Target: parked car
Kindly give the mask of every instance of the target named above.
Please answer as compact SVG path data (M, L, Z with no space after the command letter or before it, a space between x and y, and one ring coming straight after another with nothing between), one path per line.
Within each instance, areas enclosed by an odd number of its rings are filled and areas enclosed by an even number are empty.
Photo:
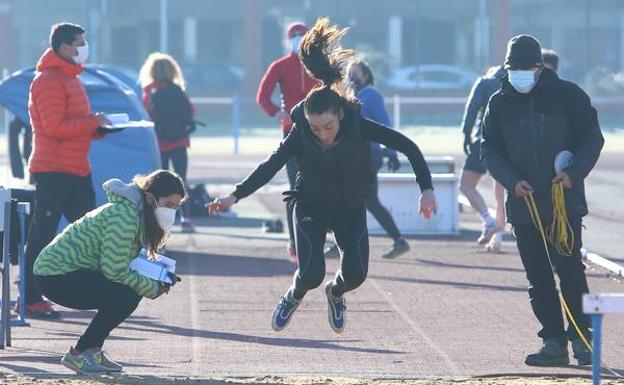
M386 78L385 83L388 86L400 90L460 90L470 88L478 76L475 72L465 70L455 66L442 64L425 64L425 65L405 67L394 71Z
M223 95L235 93L242 85L244 76L244 72L242 68L223 62L209 62L207 63L201 63L190 65L182 65L182 70L187 86L187 91L194 95L204 95L218 93Z
M85 67L103 71L109 74L114 76L120 80L134 91L139 100L142 100L142 89L139 83L139 73L136 71L128 68L122 67L113 66L104 64L87 64Z
M92 177L96 198L96 204L101 205L108 202L101 185L105 180L115 177L129 182L135 174L146 174L160 168L161 162L155 132L151 123L146 123L144 127L133 128L106 135L103 139L94 141L90 148L89 157L92 167ZM104 68L93 68L89 64L79 76L88 96L92 111L107 113L127 113L131 121L148 120L148 115L139 99L131 88ZM31 67L14 73L8 78L0 83L0 104L6 108L22 122L29 123L28 103L29 87L35 75L35 69ZM67 222L61 222L61 228Z

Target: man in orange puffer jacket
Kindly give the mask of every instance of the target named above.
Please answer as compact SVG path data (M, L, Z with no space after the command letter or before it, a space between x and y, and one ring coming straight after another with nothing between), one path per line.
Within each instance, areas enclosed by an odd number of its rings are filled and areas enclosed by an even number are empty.
M38 72L31 85L28 104L34 144L29 163L29 169L36 184L34 213L27 241L26 258L26 312L28 316L42 318L57 318L61 315L44 300L34 279L32 270L35 259L41 251L55 236L61 215L73 222L95 207L95 196L92 184L88 153L91 141L98 138L97 128L111 123L103 115L91 113L87 94L78 77L88 56L88 46L85 40L85 31L81 26L68 23L52 25L50 39L51 47L42 56L36 66Z

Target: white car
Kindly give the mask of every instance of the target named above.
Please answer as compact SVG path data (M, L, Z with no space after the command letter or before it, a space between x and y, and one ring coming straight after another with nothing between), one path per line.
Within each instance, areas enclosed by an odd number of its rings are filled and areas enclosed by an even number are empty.
M427 64L425 65L405 67L391 72L386 81L387 85L394 88L404 90L413 90L417 89L428 90L456 90L467 89L471 87L479 74L450 65L436 64Z

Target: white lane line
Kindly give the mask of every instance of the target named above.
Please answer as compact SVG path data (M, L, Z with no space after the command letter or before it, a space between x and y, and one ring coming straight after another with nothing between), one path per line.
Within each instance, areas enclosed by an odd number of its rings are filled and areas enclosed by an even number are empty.
M450 370L452 376L456 377L461 375L460 369L453 361L426 333L419 325L410 318L392 298L392 297L388 295L374 279L367 279L377 291L383 296L386 301L395 311L411 328L414 332L420 336L422 340L432 348L444 361L446 365Z
M192 342L192 359L191 366L193 374L198 376L203 373L200 360L201 356L201 345L199 335L198 337L200 322L199 318L200 310L198 307L199 301L196 280L198 275L192 274L188 275L189 283L189 304L191 319L191 326L193 331ZM190 266L190 271L194 272L198 271L196 264L197 262L195 256L196 251L193 250L194 242L192 235L188 235L188 239L186 243L186 251L190 253L191 257L189 258Z

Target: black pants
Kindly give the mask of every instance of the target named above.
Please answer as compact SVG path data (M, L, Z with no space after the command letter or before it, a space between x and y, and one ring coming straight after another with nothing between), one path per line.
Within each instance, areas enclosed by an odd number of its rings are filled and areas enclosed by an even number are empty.
M366 203L366 209L371 212L371 213L391 238L396 241L402 237L391 215L385 207L380 202L378 194L378 180L377 175L375 172L373 182L373 190Z
M555 280L548 262L541 235L535 226L531 224L514 225L514 232L522 261L529 283L529 296L532 309L542 326L542 330L537 335L543 339L556 338L562 343L572 339L578 338L576 331L569 318L567 332L564 328L562 313L562 306L557 292ZM572 256L561 256L549 245L550 254L561 283L561 291L578 325L587 338L590 338L589 329L590 324L589 317L582 312L582 296L589 291L580 249L582 245L581 234L582 222L580 218L570 218L570 224L574 233L575 241Z
M294 297L301 300L308 290L318 287L322 282L325 276L325 260L323 251L327 230L333 230L337 245L343 252L340 269L335 273L333 294L339 296L358 287L364 282L368 271L369 247L366 217L366 211L364 207L348 210L342 210L332 211L309 207L297 201L294 208L294 223L296 227L295 237L299 267L294 276Z
M169 170L170 161L172 163L173 169L182 179L186 184L186 180L188 165L188 158L187 147L175 149L174 150L165 152L161 152L161 165L162 169ZM182 213L183 213L185 218L190 218L190 209L188 204L184 204L181 209Z
M97 313L84 333L80 338L75 348L80 351L92 348L102 348L105 339L109 336L110 332L130 316L143 298L128 286L107 280L99 271L79 270L64 275L48 276L36 276L42 291L52 301L62 306L78 310L89 310L98 309Z
M290 187L291 190L293 190L295 185L296 180L296 176L299 170L298 162L297 162L296 158L290 158L286 164L286 169ZM295 234L293 222L293 206L289 204L286 204L287 222L289 234L289 239L291 246L295 247ZM284 137L288 136L285 132Z
M35 203L25 253L26 265L26 304L32 304L42 300L41 293L33 276L33 266L37 256L46 245L55 237L61 216L64 215L70 223L75 221L95 208L95 195L92 183L91 175L83 177L62 173L36 173L34 179L36 184L35 197Z
M172 163L173 169L182 179L186 181L187 172L188 164L188 160L187 147L175 149L174 150L165 152L161 152L161 165L162 169L168 170L170 161Z

